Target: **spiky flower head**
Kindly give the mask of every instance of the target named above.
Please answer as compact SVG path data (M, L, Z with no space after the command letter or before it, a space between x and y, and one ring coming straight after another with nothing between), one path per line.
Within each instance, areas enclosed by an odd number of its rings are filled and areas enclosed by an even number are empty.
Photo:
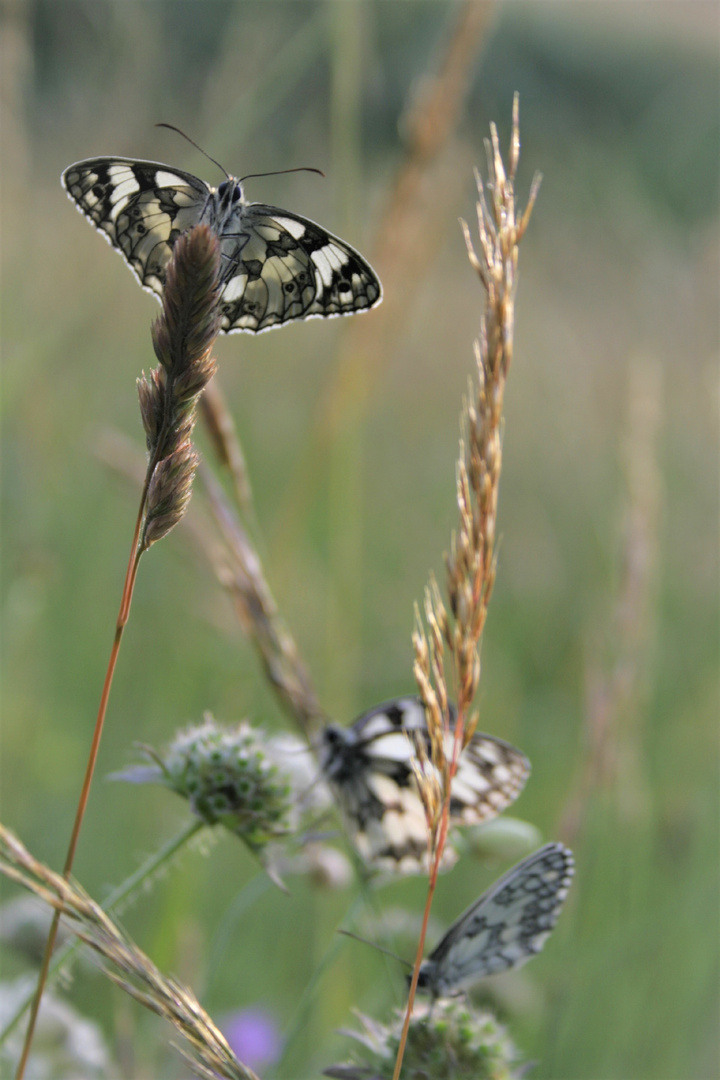
M412 1080L429 1077L442 1077L448 1080L509 1080L518 1073L519 1054L504 1028L490 1012L470 1008L464 1001L444 999L436 1002L433 1008L416 1009L411 1020L403 1063L403 1077ZM383 1024L358 1013L358 1017L364 1028L363 1032L347 1032L364 1048L354 1054L356 1061L326 1069L324 1075L342 1080L390 1080L393 1074L404 1013L398 1012L390 1024Z
M267 842L287 832L292 800L292 789L288 778L272 760L264 734L243 721L235 727L219 725L209 713L201 724L179 732L163 754L148 746L140 746L141 751L153 764L128 770L116 777L137 782L161 782L190 801L193 811L209 825L222 824L255 850L262 848Z

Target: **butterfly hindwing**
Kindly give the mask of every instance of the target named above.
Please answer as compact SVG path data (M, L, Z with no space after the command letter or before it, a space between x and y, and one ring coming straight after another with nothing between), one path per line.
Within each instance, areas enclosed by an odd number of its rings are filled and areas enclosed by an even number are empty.
M65 170L62 180L69 195L87 218L121 253L144 289L162 296L167 265L176 239L190 227L205 221L218 234L222 262L221 327L225 332L262 331L294 320L352 314L376 306L383 293L374 271L357 251L310 220L273 206L245 201L240 182L231 177L214 189L192 175L159 163L120 158L99 158L78 162Z
M292 320L350 314L371 308L381 297L380 285L371 267L352 247L311 221L275 207L251 203L246 206L238 224L239 231L235 254L227 240L222 247L228 249L227 281L223 293L223 328L228 331L248 329L261 330Z
M430 742L424 708L418 697L392 699L362 715L348 729L330 725L323 732L322 768L335 792L360 854L369 865L381 868L391 867L409 872L421 871L427 861L427 825L412 766L413 745L409 736L422 738L430 754ZM451 793L451 824L478 824L493 818L508 806L520 793L531 768L526 758L512 746L492 736L476 733L462 753ZM452 751L452 734L445 745L448 757Z
M438 997L455 992L485 976L520 966L542 949L557 920L572 880L574 865L571 851L559 843L550 843L516 865L459 917L420 968L418 988Z

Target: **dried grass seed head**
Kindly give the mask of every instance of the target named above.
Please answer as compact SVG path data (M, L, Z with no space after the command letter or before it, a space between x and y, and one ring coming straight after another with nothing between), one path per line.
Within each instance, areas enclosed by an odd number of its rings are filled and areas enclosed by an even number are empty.
M424 808L431 849L434 850L437 827L439 823L442 810L443 788L435 759L437 747L442 754L442 737L435 745L431 735L432 753L432 762L428 755L426 743L423 737L415 732L408 736L413 752L411 766L420 798ZM430 733L430 723L427 729Z
M177 1048L197 1074L211 1080L222 1077L226 1080L257 1080L255 1074L237 1059L223 1036L189 990L173 978L166 977L80 886L56 873L34 858L11 832L0 825L0 869L4 875L32 892L47 904L63 913L72 931L116 970L104 969L106 975L143 1005L170 1022L188 1045Z
M184 233L174 245L171 259L167 267L162 299L162 310L152 327L153 342L157 358L169 374L176 378L199 363L212 346L220 330L220 315L219 308L220 250L217 236L207 225L198 225Z
M171 454L159 462L153 471L147 494L146 508L141 545L142 550L147 550L150 546L166 536L184 516L191 497L193 480L198 464L198 456L190 442L186 441Z
M161 366L138 383L142 418L150 452L156 459L168 456L191 435L198 396L214 373L216 364L210 353L220 327L219 304L220 253L217 238L206 226L197 226L180 237L174 247L168 267L161 312L152 327L153 346Z

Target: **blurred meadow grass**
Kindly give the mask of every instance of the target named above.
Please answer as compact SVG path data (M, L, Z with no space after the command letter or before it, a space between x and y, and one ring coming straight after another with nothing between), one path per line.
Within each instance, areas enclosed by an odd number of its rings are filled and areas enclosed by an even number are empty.
M39 859L62 864L114 624L138 496L98 453L114 431L143 448L133 380L153 363L149 332L156 305L71 207L58 183L61 170L78 158L113 154L167 161L217 183L213 166L155 122L175 122L235 174L312 164L326 172L248 181L247 196L305 213L358 246L393 285L381 348L366 356L361 320L312 321L258 337L235 335L218 343L220 380L247 454L266 574L330 716L343 723L385 698L412 690L411 614L431 567L439 574L453 524L457 419L482 303L456 218L474 219L472 166L484 164L482 141L494 120L507 144L513 91L520 91L522 201L536 169L545 179L521 256L514 363L507 392L498 577L485 636L479 726L523 748L534 771L515 813L576 850L577 874L569 902L543 957L495 991L536 1078L666 1080L717 1077L717 750L718 6L702 3L511 4L492 7L474 45L470 80L457 124L421 174L409 230L418 250L408 267L392 268L393 235L376 236L406 154L408 102L439 65L465 4L422 2L6 2L2 4L3 577L2 818ZM288 726L225 597L181 529L143 560L74 873L97 899L178 828L186 811L163 790L102 782L130 759L133 740L160 745L208 708L221 720ZM186 979L214 1018L260 1003L287 1027L351 900L294 879L290 898L273 889L240 911L257 866L232 838L219 836L204 857L189 852L122 918L129 931L159 966ZM346 1050L335 1030L350 1023L353 1005L371 1014L402 998L402 973L360 945L345 942L321 980L283 1077L310 1077ZM132 1033L140 1075L179 1075L158 1044L157 1028L97 977L80 975L71 997L118 1041ZM433 916L445 926L504 869L467 858L439 886ZM422 909L423 882L407 881L385 888L381 903Z

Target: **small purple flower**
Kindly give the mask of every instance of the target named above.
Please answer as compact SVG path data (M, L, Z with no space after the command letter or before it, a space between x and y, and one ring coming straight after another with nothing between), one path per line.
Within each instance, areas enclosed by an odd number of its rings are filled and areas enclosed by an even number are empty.
M272 1013L262 1008L254 1007L236 1011L226 1018L222 1026L224 1034L238 1059L254 1070L274 1063L279 1059L282 1049L282 1041L278 1025Z

